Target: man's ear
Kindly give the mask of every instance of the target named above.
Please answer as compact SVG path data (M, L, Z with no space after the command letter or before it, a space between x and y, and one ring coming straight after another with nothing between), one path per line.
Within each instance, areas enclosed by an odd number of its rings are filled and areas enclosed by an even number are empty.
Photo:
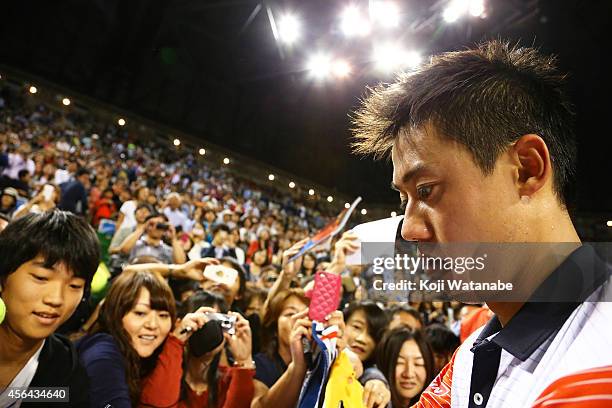
M522 197L526 196L530 197L542 188L552 176L552 166L548 148L545 142L540 136L533 134L528 134L520 137L515 143L513 148L518 167L518 177L517 181L519 196Z

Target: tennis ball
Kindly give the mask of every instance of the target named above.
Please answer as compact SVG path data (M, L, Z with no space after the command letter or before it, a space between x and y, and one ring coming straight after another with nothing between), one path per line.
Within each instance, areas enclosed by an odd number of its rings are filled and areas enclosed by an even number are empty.
M1 297L0 300L0 323L2 323L5 317L6 313L6 306Z

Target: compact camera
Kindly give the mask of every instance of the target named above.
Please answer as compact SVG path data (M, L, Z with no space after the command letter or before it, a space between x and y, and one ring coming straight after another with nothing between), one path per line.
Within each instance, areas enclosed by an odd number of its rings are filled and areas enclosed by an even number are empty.
M235 335L235 330L236 316L220 313L207 313L207 315L211 320L215 320L219 322L223 331L231 335Z

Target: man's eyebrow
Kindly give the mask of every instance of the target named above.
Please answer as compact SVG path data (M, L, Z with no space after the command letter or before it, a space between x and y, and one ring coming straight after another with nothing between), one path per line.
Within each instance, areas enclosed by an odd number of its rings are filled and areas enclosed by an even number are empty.
M400 183L404 185L409 183L412 178L413 178L419 173L425 170L426 166L422 163L419 163L403 174L402 178ZM393 190L400 191L400 189L398 185L393 182L391 182L391 187Z

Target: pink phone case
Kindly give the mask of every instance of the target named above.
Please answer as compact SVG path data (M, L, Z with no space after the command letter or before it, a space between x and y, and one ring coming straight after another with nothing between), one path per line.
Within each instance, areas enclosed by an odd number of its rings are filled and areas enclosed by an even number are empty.
M309 318L316 321L323 322L325 317L337 309L339 304L341 291L341 277L338 275L326 272L320 271L316 273L314 287L310 295L311 299L309 310Z

